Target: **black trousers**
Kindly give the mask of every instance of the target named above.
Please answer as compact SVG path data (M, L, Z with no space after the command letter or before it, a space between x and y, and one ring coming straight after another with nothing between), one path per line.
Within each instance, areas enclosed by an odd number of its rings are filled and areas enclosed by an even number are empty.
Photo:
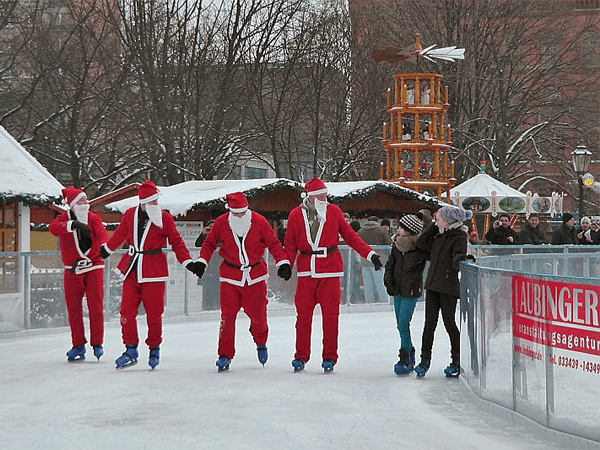
M451 349L451 356L453 360L459 361L460 357L460 333L456 324L455 315L456 307L458 299L448 295L428 290L426 292L425 322L422 339L421 356L422 359L431 358L431 354L434 340L434 336L438 321L439 313L441 311L444 325L450 339Z

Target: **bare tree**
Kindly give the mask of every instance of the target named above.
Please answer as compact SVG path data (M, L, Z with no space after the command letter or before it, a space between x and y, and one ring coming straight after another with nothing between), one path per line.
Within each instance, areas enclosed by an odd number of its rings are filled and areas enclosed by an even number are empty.
M589 111L598 111L598 70L589 70L590 56L581 50L585 48L585 39L595 27L589 17L575 12L567 2L543 0L501 2L490 0L442 0L435 2L406 0L399 2L370 2L369 15L360 14L362 38L371 40L374 45L393 44L400 47L413 45L415 32L422 33L424 45L455 45L466 48L466 59L455 64L442 63L436 65L420 60L420 67L403 64L388 69L395 72L422 70L442 73L450 90L449 120L453 129L453 147L457 164L457 178L463 179L475 174L483 157L487 160L496 177L505 182L516 181L533 173L522 170L528 165L555 163L567 174L571 169L564 150L581 141L597 147L597 134L588 131L598 127L597 117L590 117Z

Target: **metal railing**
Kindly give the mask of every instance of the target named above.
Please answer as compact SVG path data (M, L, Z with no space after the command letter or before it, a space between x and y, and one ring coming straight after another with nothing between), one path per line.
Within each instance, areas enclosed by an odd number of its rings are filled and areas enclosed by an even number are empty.
M473 392L481 398L522 414L546 427L591 441L600 442L600 422L597 412L600 396L600 248L591 246L570 246L557 248L552 246L509 246L519 253L497 254L507 249L496 246L481 246L470 250L478 255L476 264L461 263L461 289L460 312L461 334L461 363L463 379Z
M34 251L30 252L0 252L0 332L14 331L22 329L64 326L68 324L64 299L63 279L64 270L59 251ZM198 279L177 262L172 251L167 251L169 277L166 283L165 308L165 317L187 316L219 309L219 282L218 269L222 259L215 253L202 279ZM341 303L348 306L368 303L389 304L389 299L383 288L383 270L363 282L363 271L373 272L371 263L363 260L349 246L341 245L339 249L344 262L345 273L341 280ZM269 272L268 287L269 309L292 309L296 284L295 270L292 279L285 281L277 277L277 270L274 259L267 253L266 258ZM105 261L104 278L104 304L106 321L118 317L120 305L122 279L114 270L124 250L120 250ZM389 254L390 246L374 246L384 258ZM198 257L198 248L189 248L193 257ZM84 302L84 315L88 313Z

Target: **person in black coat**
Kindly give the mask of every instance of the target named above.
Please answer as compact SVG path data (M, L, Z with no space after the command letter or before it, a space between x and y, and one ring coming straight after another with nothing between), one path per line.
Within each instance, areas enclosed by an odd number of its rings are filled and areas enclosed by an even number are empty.
M468 259L467 250L468 228L462 223L472 217L472 211L464 210L451 206L445 206L436 212L434 222L419 238L416 243L417 247L427 252L430 262L430 266L425 284L426 293L425 322L422 339L421 356L421 363L414 369L418 377L423 377L430 367L434 335L440 311L442 316L445 328L449 336L451 345L451 363L444 371L447 376L457 376L460 372L460 333L455 320L455 314L457 302L460 295L460 285L458 277L459 269L459 262Z
M394 235L392 249L385 266L384 282L388 295L393 297L397 328L400 334L401 346L399 352L399 360L394 367L394 371L398 375L408 374L414 370L415 360L415 350L411 339L410 324L416 304L422 292L423 278L423 272L428 255L423 251L416 248L416 241L423 228L423 224L417 216L408 214L399 219L398 232Z
M498 219L494 222L492 227L485 235L486 240L495 245L512 245L518 243L518 237L517 232L512 229L510 225L510 216L507 214L501 214Z
M574 245L578 244L577 235L576 231L574 227L574 216L569 213L563 213L562 216L562 224L559 229L554 232L552 236L551 245Z

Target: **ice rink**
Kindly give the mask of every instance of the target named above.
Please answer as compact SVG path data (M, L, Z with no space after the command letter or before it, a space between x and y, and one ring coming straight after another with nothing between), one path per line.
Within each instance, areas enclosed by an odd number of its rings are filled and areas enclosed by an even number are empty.
M391 306L372 308L354 307L340 315L340 358L333 374L324 374L321 368L320 316L316 314L313 330L313 355L304 372L294 374L290 365L294 351L294 316L292 311L273 310L270 315L269 361L264 368L258 363L255 346L248 332L249 322L243 313L238 317L237 354L228 372L218 373L215 365L219 317L213 313L165 322L160 366L151 372L147 363L148 349L141 344L139 365L122 371L115 370L114 359L123 352L118 321L106 323L105 356L98 363L89 348L85 362L67 364L65 354L70 347L69 329L63 328L0 334L0 396L1 400L0 449L304 449L509 449L513 450L599 448L545 430L526 419L476 399L459 380L444 378L443 370L449 361L449 342L441 322L438 326L431 369L425 378L399 377L392 372L400 344ZM418 352L423 321L424 304L418 303L411 330ZM145 316L139 316L140 334L145 337Z

